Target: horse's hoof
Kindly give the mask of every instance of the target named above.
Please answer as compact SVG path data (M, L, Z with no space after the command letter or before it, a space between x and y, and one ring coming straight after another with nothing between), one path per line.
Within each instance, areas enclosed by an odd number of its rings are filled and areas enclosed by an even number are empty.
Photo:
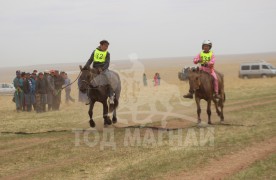
M109 117L105 117L104 120L104 125L111 125L112 123L111 119Z
M207 123L210 125L212 125L212 123L210 122Z
M117 123L117 117L113 117L112 120L113 124Z
M90 120L89 123L90 123L90 127L94 128L95 126L95 122L92 120Z
M201 122L199 123L197 123L197 127L200 128L204 126Z

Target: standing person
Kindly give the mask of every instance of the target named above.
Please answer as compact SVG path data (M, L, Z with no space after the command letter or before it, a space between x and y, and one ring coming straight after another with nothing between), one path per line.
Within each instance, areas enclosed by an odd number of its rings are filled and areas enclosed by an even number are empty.
M32 106L34 103L34 99L35 99L32 93L32 90L33 86L32 82L30 78L30 73L26 73L26 77L24 81L23 82L23 89L24 93L25 105L27 111L30 112L32 110Z
M93 62L93 68L97 69L100 73L100 74L93 79L91 83L92 86L95 87L102 85L106 85L105 84L101 84L105 81L103 80L107 80L107 84L109 85L109 102L110 104L114 104L114 92L115 88L112 82L112 77L110 72L109 71L110 58L110 54L107 50L109 46L109 42L107 40L104 40L100 41L100 46L97 47L93 52L91 56L84 67L85 68L87 69Z
M22 87L23 95L22 109L24 112L26 109L26 102L24 90L24 83L26 80L26 74L27 73L23 72L21 73L21 77L23 81L23 89Z
M23 91L23 79L21 77L21 73L18 69L16 72L16 76L13 81L14 86L16 90L15 89L14 98L16 104L16 108L17 112L21 111L23 107L24 94Z
M161 78L159 73L157 73L157 76L158 86L160 86L160 82Z
M145 72L143 75L143 82L144 86L147 86L147 78Z
M55 89L53 103L53 110L59 110L61 102L61 93L62 87L64 84L64 78L62 76L62 72L60 75L58 70L55 71L54 79Z
M154 86L158 86L158 78L157 73L155 73L154 78Z
M44 76L42 72L41 71L38 75L38 78L36 82L36 91L37 107L36 112L38 113L42 112L46 112L47 95L47 80Z
M54 75L55 71L53 70L51 70L49 75L46 77L47 81L47 97L48 111L51 111L52 110L53 100L55 89L54 79Z
M33 73L31 74L35 74L37 80L37 73L38 71L37 70L33 70Z
M35 95L36 88L36 84L37 76L35 72L33 72L30 78L31 82L32 82L32 86L31 93L33 97L37 97ZM33 105L33 109L36 110L36 98Z
M202 70L209 73L213 76L214 80L214 85L213 83L215 95L214 93L214 98L219 99L220 97L218 93L218 81L217 76L215 72L214 66L215 62L215 57L213 52L211 51L210 51L212 47L212 44L210 40L205 40L202 44L202 50L194 59L194 63L197 64L201 64L200 70ZM190 86L189 94L182 96L185 98L193 98L193 95L194 91L193 91Z
M88 93L84 93L79 90L79 94L78 99L79 102L88 103L89 101L87 94ZM78 88L80 88L80 85L81 81L79 77L78 82Z
M67 73L65 73L64 76L65 82L64 86L65 86L66 99L66 103L69 103L69 101L75 102L75 100L71 97L70 92L71 94L71 84L70 86L71 81L68 77Z

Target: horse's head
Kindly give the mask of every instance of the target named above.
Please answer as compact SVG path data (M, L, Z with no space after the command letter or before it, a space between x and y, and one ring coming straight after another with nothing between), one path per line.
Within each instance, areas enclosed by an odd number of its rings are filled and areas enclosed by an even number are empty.
M198 90L201 84L200 77L201 77L201 73L198 68L191 68L190 70L189 68L188 75L189 83L192 90Z
M87 89L88 88L90 83L92 79L92 75L90 67L81 68L83 67L81 66L79 66L81 71L81 74L79 78L79 88L81 92L85 93Z

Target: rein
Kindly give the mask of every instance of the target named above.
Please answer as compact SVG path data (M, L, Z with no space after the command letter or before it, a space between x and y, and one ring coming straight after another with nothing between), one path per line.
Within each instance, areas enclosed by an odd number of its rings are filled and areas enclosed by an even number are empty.
M71 83L61 88L61 90L62 90L76 82L79 78L81 74L82 71L80 71L80 72L76 79Z

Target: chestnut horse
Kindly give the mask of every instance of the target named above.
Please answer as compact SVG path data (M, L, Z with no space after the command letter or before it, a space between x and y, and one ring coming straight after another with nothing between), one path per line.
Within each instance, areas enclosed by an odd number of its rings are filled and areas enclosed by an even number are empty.
M213 101L215 105L216 111L219 117L220 117L220 121L223 122L224 120L224 116L223 111L225 99L224 84L224 79L223 74L220 73L216 71L217 76L219 84L219 94L221 98L218 100L215 99L213 95L214 95L214 87L213 82L214 80L212 76L207 72L203 71L198 68L191 68L193 69L189 69L188 76L190 86L191 90L193 90L195 94L195 99L197 106L198 123L201 123L201 119L200 115L201 113L200 100L203 99L208 102L207 103L208 124L211 124L211 102Z

